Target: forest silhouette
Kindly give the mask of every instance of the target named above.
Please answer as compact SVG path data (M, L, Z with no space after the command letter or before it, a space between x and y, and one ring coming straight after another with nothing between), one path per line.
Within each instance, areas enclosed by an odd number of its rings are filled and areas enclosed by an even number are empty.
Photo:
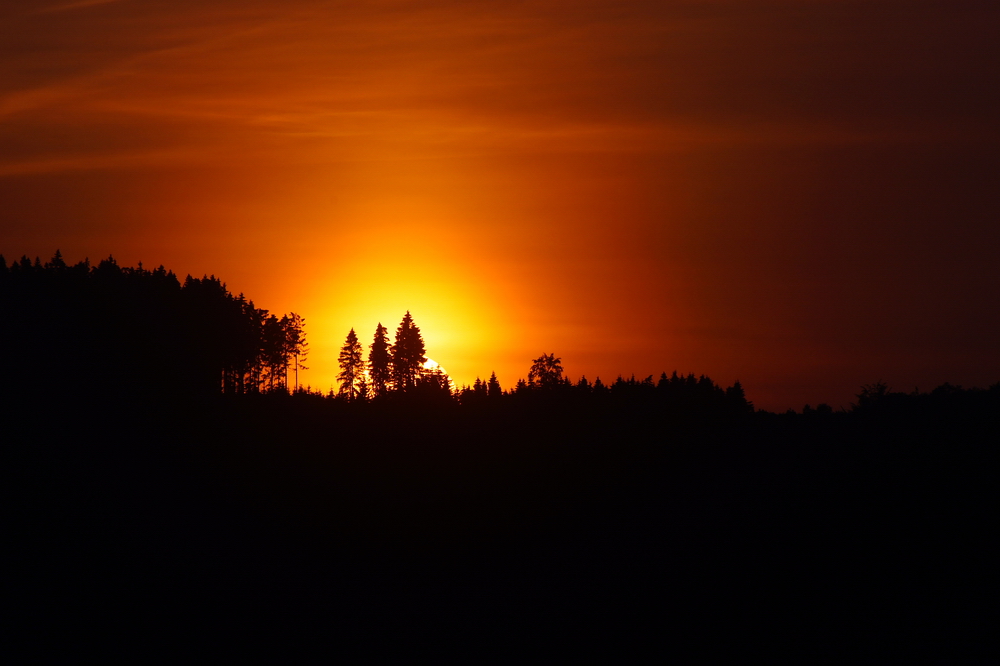
M4 451L14 477L11 521L23 611L30 618L124 617L130 607L269 624L332 616L343 627L538 622L575 626L598 617L604 626L719 623L731 617L761 618L798 632L814 629L888 633L987 620L962 611L984 602L992 463L1000 431L1000 382L984 389L944 385L928 392L895 392L882 381L863 385L851 407L835 410L825 404L780 414L755 409L738 381L727 387L695 373L571 381L554 352L526 360L526 377L505 390L494 375L457 388L441 370L424 368L427 350L413 316L406 311L393 338L380 322L367 346L351 328L340 351L340 387L325 394L302 387L297 374L308 357L304 317L270 314L213 276L180 279L166 268L121 267L112 259L67 265L58 252L49 262L0 260L0 340Z

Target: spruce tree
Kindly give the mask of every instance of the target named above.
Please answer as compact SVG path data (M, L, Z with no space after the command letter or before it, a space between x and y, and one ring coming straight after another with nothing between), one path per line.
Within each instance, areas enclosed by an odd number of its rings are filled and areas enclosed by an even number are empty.
M408 310L396 331L395 344L391 347L392 369L392 374L395 390L399 392L408 392L416 385L422 374L423 366L426 360L424 343L419 328L414 323L411 315Z
M301 388L299 380L299 371L310 369L304 363L308 356L309 348L304 329L305 318L292 311L282 319L286 334L286 356L285 363L286 379L289 366L293 366L295 382L294 392L298 392Z
M373 397L381 397L387 395L392 379L391 369L392 359L387 330L379 321L370 350L368 360L368 368L370 379L370 388Z
M364 373L363 351L353 327L349 333L339 355L339 363L341 370L338 378L341 383L340 394L345 396L350 400L354 400L359 394L358 385L362 380Z
M499 397L502 393L502 389L494 371L492 372L490 377L486 384L487 390L487 395L490 397Z

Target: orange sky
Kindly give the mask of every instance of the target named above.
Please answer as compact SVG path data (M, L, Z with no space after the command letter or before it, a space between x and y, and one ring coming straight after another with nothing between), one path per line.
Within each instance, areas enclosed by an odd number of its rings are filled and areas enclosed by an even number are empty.
M393 331L408 308L424 334L429 353L462 384L496 371L505 388L527 373L531 358L554 351L572 378L691 371L730 385L738 377L758 406L776 410L823 402L845 406L861 384L883 379L898 389L928 389L942 382L985 385L1000 380L997 258L1000 245L999 10L984 2L856 2L838 1L560 2L314 2L85 0L78 2L3 2L0 14L0 254L49 257L59 247L69 261L113 255L123 264L165 265L181 274L215 274L263 308L305 315L313 355L306 381L325 392L335 380L337 351L352 326L367 345L379 320Z

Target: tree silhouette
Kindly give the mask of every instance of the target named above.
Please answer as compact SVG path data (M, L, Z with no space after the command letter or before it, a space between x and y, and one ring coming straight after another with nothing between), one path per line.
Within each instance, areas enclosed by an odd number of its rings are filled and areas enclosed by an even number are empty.
M425 347L419 328L414 324L411 314L407 310L396 332L395 343L391 348L393 386L397 392L408 392L414 388L422 374L424 362L426 364Z
M423 371L420 376L414 388L414 394L422 397L426 399L448 399L452 397L451 381L448 375L441 370L439 366L435 368Z
M47 391L64 391L84 379L92 394L176 395L180 394L245 393L282 389L287 385L286 372L291 358L305 359L304 319L293 313L279 318L257 307L244 296L233 296L218 278L206 276L199 280L190 276L182 282L166 268L122 267L110 256L93 267L87 259L70 267L58 250L48 263L23 258L9 266L0 260L0 348L7 370Z
M502 395L502 389L494 370L486 384L487 396L491 398L496 398Z
M884 382L880 380L872 384L866 384L861 387L861 391L856 396L858 400L857 403L852 403L852 407L855 411L860 410L870 410L884 403L887 397L891 392L891 388ZM935 390L940 390L945 387L943 386Z
M354 400L359 394L359 385L364 375L364 363L362 353L362 349L353 327L348 334L345 343L341 349L338 360L341 371L337 378L341 382L340 394L345 396L350 400Z
M287 317L287 323L285 327L286 355L285 361L287 370L290 357L294 365L295 391L299 391L301 387L299 380L299 371L310 369L303 362L308 359L309 347L304 329L305 319L293 311Z
M372 397L383 397L388 393L392 378L391 368L392 360L387 329L379 322L376 329L373 342L370 346L368 361L368 370L370 379Z
M270 315L263 321L262 358L265 368L264 376L268 391L279 390L287 390L287 377L288 361L286 339L287 315L279 319L274 315Z
M528 384L533 387L550 389L560 384L562 380L562 372L561 359L554 356L554 354L543 354L538 358L534 359L528 375Z
M753 404L746 399L744 390L738 379L734 384L725 390L726 400L731 411L736 414L749 413L753 413L754 409Z

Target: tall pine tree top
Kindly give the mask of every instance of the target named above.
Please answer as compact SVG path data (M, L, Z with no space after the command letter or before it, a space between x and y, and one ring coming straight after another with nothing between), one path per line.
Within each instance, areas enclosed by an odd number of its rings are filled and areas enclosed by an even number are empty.
M387 394L392 381L392 359L387 329L379 321L370 350L368 360L368 370L371 381L373 395L378 398Z
M338 377L341 383L341 394L346 396L349 400L354 400L359 394L359 385L364 375L363 351L353 327L348 334L339 356L339 363L341 371Z
M405 392L411 390L416 384L422 372L423 366L427 359L425 355L425 347L419 328L414 323L411 315L408 310L396 332L395 343L391 348L393 380L397 391Z

